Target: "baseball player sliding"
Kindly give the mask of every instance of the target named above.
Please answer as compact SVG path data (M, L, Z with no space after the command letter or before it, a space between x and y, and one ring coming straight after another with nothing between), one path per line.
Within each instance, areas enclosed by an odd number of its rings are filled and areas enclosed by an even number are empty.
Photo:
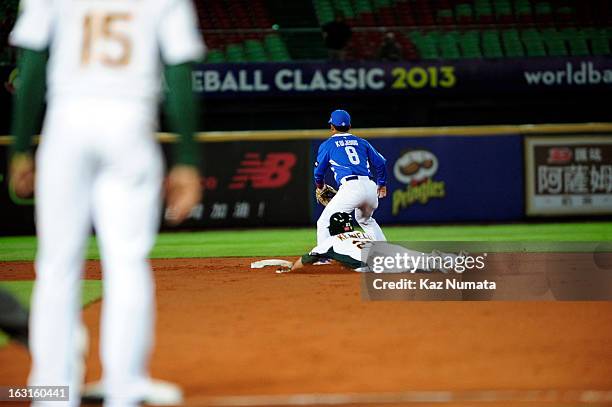
M342 212L332 214L330 218L328 229L330 236L328 237L309 252L294 262L292 266L283 271L293 271L301 269L305 265L318 263L322 260L334 260L349 268L359 271L367 271L367 265L362 263L362 250L365 245L373 241L372 237L364 233L358 231L354 231L352 224L352 218L350 214Z
M355 219L367 234L380 241L386 241L385 235L372 215L378 205L378 199L387 195L386 180L387 174L385 165L386 160L369 142L347 132L351 127L351 118L348 112L341 110L334 110L328 122L332 133L331 137L321 144L319 148L315 165L314 175L317 191L317 199L326 206L317 222L317 245L322 244L330 235L328 227L331 215L338 212L355 213ZM328 167L333 171L335 180L339 186L338 191L328 203L322 196L329 187L324 184L324 177ZM376 182L372 181L372 176L369 169L371 164L376 169Z
M201 197L194 138L196 112L191 85L192 62L202 57L204 50L191 0L151 0L129 1L107 0L25 0L10 39L11 44L21 48L19 89L15 101L13 131L15 138L11 162L11 182L18 195L27 196L34 190L34 162L28 149L43 107L46 80L47 108L40 145L36 159L37 178L35 182L38 247L36 262L37 279L32 301L30 339L32 358L30 385L70 385L68 405L79 405L82 375L78 353L79 303L84 252L92 223L96 228L104 272L104 297L101 326L101 358L103 366L103 390L106 405L129 406L144 401L155 404L178 404L181 400L180 388L152 380L148 376L148 361L153 339L154 305L154 282L147 258L158 229L163 171L161 151L155 140L158 96L163 66L168 87L166 108L172 130L180 136L175 152L176 166L171 169L167 181L168 218L173 224L182 221ZM53 402L56 407L65 403Z
M276 273L284 273L299 270L308 265L316 265L326 261L335 261L348 268L360 272L377 271L367 264L366 259L374 241L372 237L365 233L354 231L351 215L343 212L336 212L330 217L328 229L330 236L320 243L309 252L298 259L289 267L281 267ZM407 259L403 266L389 269L385 272L411 272L422 271L426 272L439 271L447 273L455 270L452 264L460 257L465 257L468 252L446 253L436 250L427 254L397 245L383 243L384 246L376 247L377 255L386 255L393 259L396 255L405 255ZM449 261L452 265L447 265Z

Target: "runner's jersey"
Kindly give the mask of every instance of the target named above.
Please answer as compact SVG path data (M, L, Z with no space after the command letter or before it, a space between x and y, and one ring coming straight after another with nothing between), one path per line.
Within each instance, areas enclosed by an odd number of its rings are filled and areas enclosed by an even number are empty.
M360 231L355 231L338 234L329 237L321 244L312 249L310 253L302 257L303 264L313 263L323 258L331 259L338 261L347 266L354 269L362 267L362 250L365 246L373 241L372 237Z

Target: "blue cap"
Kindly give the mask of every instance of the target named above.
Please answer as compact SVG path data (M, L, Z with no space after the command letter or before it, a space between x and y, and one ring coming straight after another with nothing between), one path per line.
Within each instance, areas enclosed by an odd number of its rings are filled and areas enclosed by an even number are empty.
M351 119L349 113L344 110L336 110L331 113L331 116L328 122L329 124L333 124L335 126L350 126L351 124Z

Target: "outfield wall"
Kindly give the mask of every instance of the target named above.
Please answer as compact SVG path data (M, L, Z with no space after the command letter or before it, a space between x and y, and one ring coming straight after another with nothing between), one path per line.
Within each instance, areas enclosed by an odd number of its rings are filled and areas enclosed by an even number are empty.
M548 216L606 216L612 214L612 123L562 125L478 126L417 128L354 129L354 133L367 138L387 159L389 196L381 202L375 217L383 224L400 224L438 222L498 222L526 220ZM315 222L322 209L315 201L312 172L318 146L329 134L324 130L300 130L296 131L209 132L198 134L205 194L202 204L195 208L190 219L182 228L277 226L307 225ZM6 152L11 137L0 137L1 184L0 195L0 235L32 233L34 229L33 201L16 198L6 180ZM174 136L159 134L165 155L169 159Z

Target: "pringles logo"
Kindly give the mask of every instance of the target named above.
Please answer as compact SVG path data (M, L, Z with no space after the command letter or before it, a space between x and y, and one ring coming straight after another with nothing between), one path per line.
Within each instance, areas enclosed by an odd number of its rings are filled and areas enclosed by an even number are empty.
M432 152L425 150L412 150L403 153L396 161L393 169L395 178L400 182L407 185L404 189L398 189L393 192L392 201L392 214L396 215L402 210L412 205L417 202L425 204L430 200L434 198L441 198L445 197L445 181L435 181L433 178L438 169L438 159Z

